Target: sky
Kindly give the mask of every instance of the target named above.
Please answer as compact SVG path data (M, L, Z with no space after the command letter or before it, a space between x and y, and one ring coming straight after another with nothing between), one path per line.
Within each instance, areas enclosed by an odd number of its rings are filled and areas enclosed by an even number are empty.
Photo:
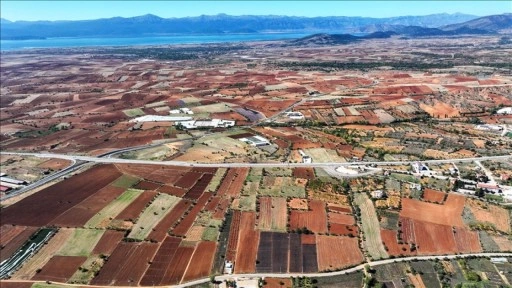
M80 20L117 17L132 17L151 13L164 18L206 15L213 15L221 13L232 15L281 15L315 17L320 16L357 16L382 18L387 17L413 15L425 15L437 13L453 13L457 12L482 16L512 12L512 1L355 1L22 1L0 0L0 16L11 21L25 20L29 21L42 20Z

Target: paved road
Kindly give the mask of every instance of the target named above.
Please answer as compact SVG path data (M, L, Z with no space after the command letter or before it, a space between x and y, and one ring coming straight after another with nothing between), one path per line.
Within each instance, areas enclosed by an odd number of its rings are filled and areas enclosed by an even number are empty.
M242 274L224 275L215 277L215 281L222 281L237 278L257 278L266 277L285 278L303 276L313 277L317 278L322 277L327 277L341 275L358 271L363 270L366 265L373 267L398 262L402 262L416 260L454 259L458 258L477 257L512 257L512 253L476 253L474 254L446 255L447 256L418 256L399 258L380 260L366 263L350 268L339 271L324 273L285 273L281 274L277 273ZM178 285L152 286L150 287L185 288L190 286L197 285L209 282L210 278L205 278ZM87 285L79 284L72 284L56 282L51 283L74 287L87 287L94 288L113 287L111 286ZM19 280L1 280L0 282L27 283L44 283L47 281ZM114 286L117 288L130 288L134 286Z
M103 156L98 157L92 156L68 155L52 153L34 153L0 152L0 154L26 156L32 156L44 158L54 158L101 163L126 163L137 164L160 165L174 166L197 167L215 167L222 168L245 167L317 167L331 167L359 165L375 165L379 166L400 165L405 165L413 163L418 161L395 161L355 162L336 162L314 163L288 163L284 162L266 163L197 163L182 161L162 161L140 160L129 159L107 158ZM431 160L421 161L422 163L433 164L437 164L459 162L469 162L491 160L502 160L511 159L512 155L503 155L499 156L488 156L472 158L451 159L443 160Z

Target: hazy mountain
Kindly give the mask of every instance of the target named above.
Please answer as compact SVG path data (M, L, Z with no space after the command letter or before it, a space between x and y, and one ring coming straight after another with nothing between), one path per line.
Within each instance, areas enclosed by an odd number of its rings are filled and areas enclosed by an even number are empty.
M456 24L446 25L440 29L447 30L455 30L463 28L487 30L490 31L498 31L508 29L512 29L512 13L508 13L504 14L487 16L471 20L466 22Z
M0 18L0 24L5 24L12 23L12 22L6 19L2 18Z
M406 16L386 18L351 17L338 16L334 17L317 17L267 16L233 16L222 14L217 15L179 18L162 18L151 14L129 18L117 17L105 19L74 21L28 21L2 22L1 29L1 38L6 39L11 39L29 36L34 37L132 37L178 34L208 34L231 33L282 32L315 33L335 32L349 33L385 31L381 29L366 32L365 27L384 25L395 25L429 27L435 27L463 22L477 18L477 16L462 14L447 14L443 13L423 16Z

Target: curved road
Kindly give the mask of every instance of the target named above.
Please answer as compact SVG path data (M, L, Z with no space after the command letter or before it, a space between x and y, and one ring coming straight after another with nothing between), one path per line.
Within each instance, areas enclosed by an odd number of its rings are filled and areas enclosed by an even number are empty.
M263 277L280 278L285 278L303 276L319 278L317 277L327 277L347 274L361 270L363 270L366 265L373 267L398 262L403 262L415 260L455 259L459 258L476 257L512 257L512 253L475 253L471 254L448 255L434 256L418 256L398 258L381 260L364 263L354 267L334 272L320 273L282 273L284 274L272 273L244 274L237 274L216 276L215 281L222 281L237 278L259 278ZM185 288L193 285L197 285L209 282L210 278L205 278L177 285L151 286L152 287ZM104 286L94 285L72 284L56 282L51 283L72 287L80 287L101 288L106 287L127 288L131 288L134 286ZM0 282L25 283L46 283L46 281L18 280L1 280Z

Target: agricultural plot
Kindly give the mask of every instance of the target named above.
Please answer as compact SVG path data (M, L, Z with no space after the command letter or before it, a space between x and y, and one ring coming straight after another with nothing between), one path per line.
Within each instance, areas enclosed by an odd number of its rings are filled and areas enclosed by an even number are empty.
M311 157L313 162L321 163L328 162L346 162L346 160L342 157L338 156L338 155L335 150L333 150L322 148L313 148L309 149L304 149L305 151L304 152Z
M50 260L31 280L39 280L54 281L64 283L68 281L78 269L87 259L87 257L73 256L53 256Z
M281 198L259 197L259 210L258 227L262 230L286 231L287 217L287 203L285 198Z
M321 201L315 200L310 200L308 205L310 210L306 211L302 211L292 210L289 218L290 230L301 230L305 228L315 233L327 233L327 213L325 207L325 203Z
M305 198L305 187L308 180L298 178L286 177L264 176L263 177L258 193L260 195L266 195L276 197L286 197Z
M104 208L89 220L85 225L85 227L90 228L103 228L107 227L110 223L116 216L130 205L140 194L144 192L143 190L129 189L122 194Z
M363 261L363 256L359 248L358 238L354 238L339 236L335 236L317 235L318 271L324 271L335 270L357 264Z
M400 216L422 221L451 226L464 227L464 224L461 216L464 208L465 198L464 196L449 194L447 199L443 205L429 203L407 198L402 199L402 209L400 213Z
M145 115L144 111L142 109L138 108L135 108L131 109L123 110L123 112L126 116L131 117L131 118Z
M140 216L137 221L132 230L128 236L128 238L142 240L146 238L152 230L153 227L157 225L159 221L163 219L168 212L177 204L180 198L171 195L163 194L159 194L153 201L144 211Z
M365 247L370 255L374 259L378 259L387 258L388 255L382 243L380 232L380 227L376 212L372 202L366 195L367 194L357 193L354 198L355 202L359 207L361 209L362 227L364 233L365 241Z
M82 229L78 228L73 230L73 232L71 236L57 253L57 255L66 256L89 256L100 239L104 235L105 230L90 229Z

